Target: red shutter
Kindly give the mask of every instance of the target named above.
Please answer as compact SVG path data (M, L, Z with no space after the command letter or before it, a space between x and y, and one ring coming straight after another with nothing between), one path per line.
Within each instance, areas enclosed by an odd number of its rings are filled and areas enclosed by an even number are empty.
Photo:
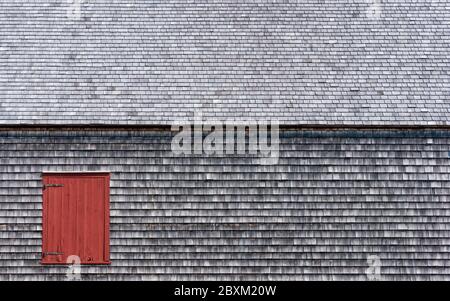
M67 257L75 255L81 258L81 264L109 264L109 186L110 178L109 174L102 173L70 174L54 174L43 174L43 231L42 264L67 264Z

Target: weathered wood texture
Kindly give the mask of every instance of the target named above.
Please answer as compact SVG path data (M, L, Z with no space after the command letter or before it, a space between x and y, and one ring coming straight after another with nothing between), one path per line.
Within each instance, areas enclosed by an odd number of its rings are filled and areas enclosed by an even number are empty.
M381 258L383 279L450 279L450 210L449 205L450 183L450 131L343 131L291 131L282 133L280 163L274 166L260 166L256 158L250 156L210 157L175 157L170 150L171 133L146 131L138 132L96 132L0 131L0 280L33 279L65 279L66 267L49 267L39 265L41 247L41 172L45 170L60 171L111 171L111 266L82 267L83 279L172 280L285 280L366 279L367 257L375 254Z
M206 119L222 119L273 118L282 124L345 125L450 125L450 99L449 95L450 43L448 0L282 0L97 0L85 1L81 6L79 21L67 17L73 4L64 0L0 0L0 125L31 124L91 124L126 125L171 124L176 120L192 120L194 111L201 111ZM372 15L375 7L379 14Z

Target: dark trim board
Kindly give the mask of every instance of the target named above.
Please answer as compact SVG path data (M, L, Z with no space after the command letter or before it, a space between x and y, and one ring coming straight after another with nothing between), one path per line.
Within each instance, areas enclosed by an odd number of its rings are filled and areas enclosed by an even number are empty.
M280 126L280 137L289 138L338 138L336 137L345 138L450 138L450 127L435 128L425 127L347 127L306 127L300 126ZM61 126L51 126L45 127L41 126L31 127L4 127L0 126L0 137L37 137L50 135L54 137L81 137L85 136L96 137L113 137L115 136L125 138L131 136L138 136L155 135L169 139L177 133L167 126L156 126L142 126L136 127L130 126L124 127L118 126L102 127L86 126L88 127Z

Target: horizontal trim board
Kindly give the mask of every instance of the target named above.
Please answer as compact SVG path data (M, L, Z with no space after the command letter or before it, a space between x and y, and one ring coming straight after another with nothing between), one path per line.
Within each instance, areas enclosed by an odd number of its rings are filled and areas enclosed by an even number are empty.
M97 175L102 176L109 175L112 173L109 171L44 171L40 174L45 175L58 176L56 175L71 176L71 175L78 176L82 176L85 174L90 176L93 175Z

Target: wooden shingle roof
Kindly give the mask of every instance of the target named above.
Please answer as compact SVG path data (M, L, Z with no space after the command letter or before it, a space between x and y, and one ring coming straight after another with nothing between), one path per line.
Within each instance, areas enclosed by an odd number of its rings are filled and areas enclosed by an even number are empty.
M91 124L134 125L169 124L178 119L190 118L195 111L201 110L205 118L274 118L284 124L361 125L450 125L449 44L450 11L447 0L404 0L400 1L334 0L275 1L269 0L103 0L82 2L79 18L68 17L66 1L52 0L33 1L1 0L0 5L0 124Z

